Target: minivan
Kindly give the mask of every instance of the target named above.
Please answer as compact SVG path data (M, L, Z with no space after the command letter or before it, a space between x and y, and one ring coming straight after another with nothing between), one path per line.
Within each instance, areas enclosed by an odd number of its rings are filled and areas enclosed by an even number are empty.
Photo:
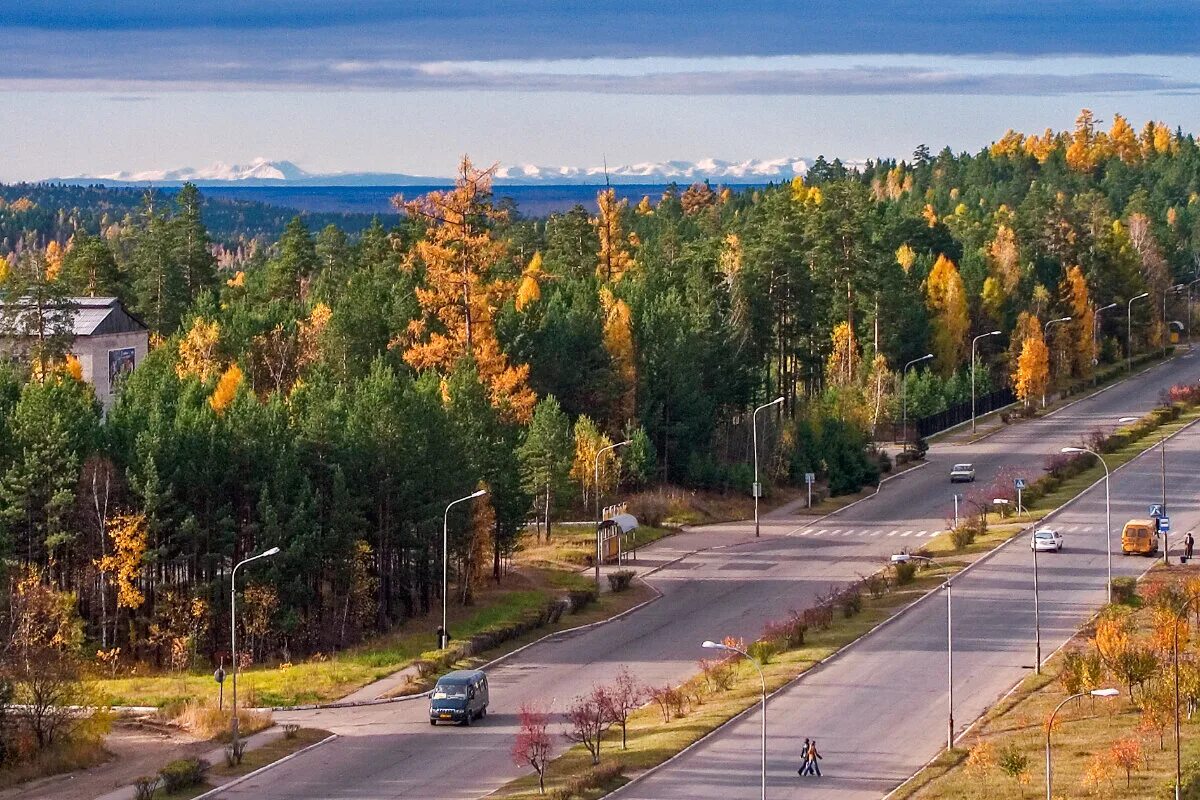
M1159 536L1156 521L1151 519L1134 519L1128 521L1124 526L1122 531L1121 544L1123 555L1135 554L1152 555L1159 551Z
M430 724L435 725L439 722L456 722L469 727L473 720L482 718L486 715L489 699L487 675L481 670L459 670L448 673L440 678L431 692L429 718Z

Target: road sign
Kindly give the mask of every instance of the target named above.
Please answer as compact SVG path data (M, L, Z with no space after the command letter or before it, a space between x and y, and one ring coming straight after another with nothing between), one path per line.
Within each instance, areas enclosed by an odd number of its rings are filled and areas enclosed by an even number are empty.
M759 482L754 482L752 488L752 492L754 497L758 498L762 498L762 484Z
M1015 488L1019 490L1023 490L1026 486L1026 482L1024 478L1016 478L1014 482Z
M1170 531L1170 519L1166 516L1157 517L1158 531L1162 533L1166 533Z
M1149 516L1156 518L1162 517L1166 515L1165 508L1162 504L1149 504Z
M815 482L815 473L809 472L805 472L805 478L806 484L810 485Z

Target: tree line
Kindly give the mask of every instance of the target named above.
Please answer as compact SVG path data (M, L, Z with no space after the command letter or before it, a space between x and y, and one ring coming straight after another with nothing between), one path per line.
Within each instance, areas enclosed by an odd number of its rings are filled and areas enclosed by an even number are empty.
M440 595L440 539L445 504L483 487L489 494L450 513L455 598L468 603L480 581L498 578L525 522L588 513L597 492L666 482L724 491L749 489L752 408L782 395L782 413L760 416L760 466L768 483L800 483L812 471L834 492L854 491L879 474L872 432L900 414L901 395L915 417L968 397L973 339L996 329L1004 335L977 343L977 390L1009 385L1026 401L1126 355L1125 314L1098 310L1148 292L1132 309L1132 350L1160 346L1173 320L1189 318L1187 287L1200 264L1200 155L1193 137L1154 123L1138 135L1118 116L1106 132L1085 112L1074 131L1031 136L1011 132L975 155L919 150L907 161L876 160L857 170L819 158L803 180L737 191L698 184L630 204L601 189L596 207L527 219L491 197L491 171L463 161L455 188L396 201L397 218L356 233L292 218L277 240L231 250L214 247L199 191L187 186L167 204L152 195L116 229L90 224L22 235L23 247L0 262L0 292L39 313L7 314L6 324L30 345L23 364L0 369L0 520L7 563L34 569L48 586L73 595L87 641L121 657L187 666L228 646L212 616L226 609L229 571L239 559L274 545L283 553L252 568L242 606L253 658L334 650L428 610ZM70 358L70 296L116 295L151 328L152 348L104 414Z

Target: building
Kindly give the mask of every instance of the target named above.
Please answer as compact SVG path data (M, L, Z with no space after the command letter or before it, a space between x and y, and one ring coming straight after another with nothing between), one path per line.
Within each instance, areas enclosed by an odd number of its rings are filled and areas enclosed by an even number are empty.
M68 299L74 309L71 327L73 338L70 350L80 363L84 380L93 385L96 395L106 410L113 405L122 380L147 356L149 345L149 331L147 326L131 314L116 297L73 297Z

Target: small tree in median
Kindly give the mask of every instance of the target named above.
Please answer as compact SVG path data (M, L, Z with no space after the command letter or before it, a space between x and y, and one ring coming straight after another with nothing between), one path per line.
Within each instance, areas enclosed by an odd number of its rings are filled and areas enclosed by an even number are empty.
M1127 780L1127 788L1130 784L1132 772L1140 768L1144 760L1141 740L1135 737L1128 737L1114 742L1110 750L1110 757L1112 761L1126 772Z
M609 715L613 723L620 725L621 733L622 749L627 749L627 724L630 713L641 705L646 695L646 689L637 680L626 666L622 666L618 672L615 681L606 694L609 705Z
M602 737L613 722L611 715L611 703L607 691L602 687L594 687L590 693L580 697L568 708L566 716L569 728L563 736L573 743L583 744L591 755L593 766L599 763Z
M520 727L512 747L512 759L517 766L530 766L538 773L540 794L545 794L544 785L544 774L552 754L552 743L548 728L548 714L533 704L525 703L520 707L519 718Z

